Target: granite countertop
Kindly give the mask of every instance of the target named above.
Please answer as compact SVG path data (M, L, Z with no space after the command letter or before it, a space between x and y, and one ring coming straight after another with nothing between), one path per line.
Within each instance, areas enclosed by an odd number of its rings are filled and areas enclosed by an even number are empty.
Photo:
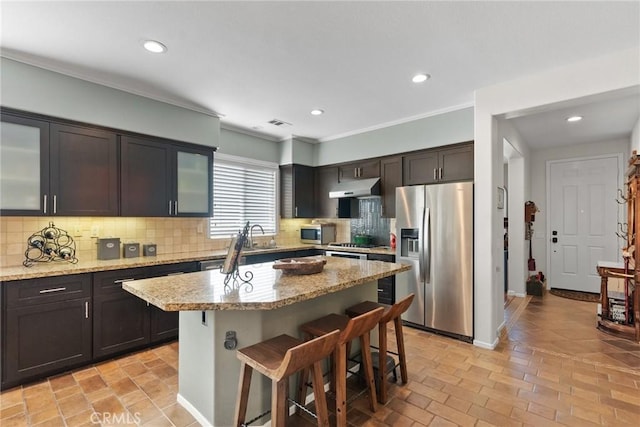
M22 280L38 278L105 271L149 266L184 262L222 259L226 257L227 249L213 251L193 252L154 256L154 257L123 258L111 260L101 260L79 261L76 265L64 261L44 263L36 263L31 267L18 266L0 268L0 281ZM242 257L270 253L285 252L298 250L317 249L327 250L327 245L296 244L298 245L284 245L273 248L269 247L243 250ZM385 247L372 249L344 248L338 249L341 251L395 255L395 251Z
M273 262L240 267L240 274L250 271L254 278L247 284L240 282L239 289L225 289L224 282L225 275L217 270L191 273L179 275L129 281L123 283L123 289L156 306L165 311L247 310L269 310L311 299L390 276L411 269L409 265L394 263L319 256L328 260L321 273L306 275L291 275L272 268Z

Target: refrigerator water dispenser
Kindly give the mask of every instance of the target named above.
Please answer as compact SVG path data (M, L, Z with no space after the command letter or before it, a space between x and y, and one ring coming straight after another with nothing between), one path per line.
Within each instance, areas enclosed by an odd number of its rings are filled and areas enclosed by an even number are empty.
M420 250L419 229L400 229L400 236L401 241L400 246L400 250L401 256L411 258L418 258Z

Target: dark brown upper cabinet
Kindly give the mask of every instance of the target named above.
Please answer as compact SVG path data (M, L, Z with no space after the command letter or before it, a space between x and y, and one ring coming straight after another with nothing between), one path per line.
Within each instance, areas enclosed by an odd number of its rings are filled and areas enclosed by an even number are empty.
M405 155L403 159L403 185L410 185L429 184L473 180L474 176L474 162L473 143L466 143L450 147L444 147L422 151Z
M2 112L2 133L0 145L3 161L0 170L0 214L5 215L20 215L113 216L118 215L118 149L116 133L98 129L53 123L33 118Z
M212 213L212 185L213 149L187 144L169 143L165 141L122 135L121 140L121 216L156 217L178 216L199 217L210 217Z
M396 156L394 157L384 158L380 160L380 164L381 178L382 216L386 218L395 218L395 199L396 201L395 189L402 186L402 156Z
M303 165L294 164L290 165L280 166L281 201L281 214L282 218L311 218L315 217L315 199L313 190L315 186L315 176L313 167Z
M339 182L357 179L373 178L380 177L380 163L379 159L371 159L362 161L345 164L339 166Z
M338 215L338 199L329 199L329 193L339 182L338 176L339 172L337 166L325 166L315 168L315 216L319 218L336 218Z
M50 173L51 213L57 215L74 216L78 215L95 216L118 216L118 150L116 133L97 129L51 124Z

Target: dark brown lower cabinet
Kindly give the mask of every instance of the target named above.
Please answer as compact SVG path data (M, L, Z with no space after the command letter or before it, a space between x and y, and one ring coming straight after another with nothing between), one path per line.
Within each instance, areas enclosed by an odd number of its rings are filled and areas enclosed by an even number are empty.
M122 283L127 280L180 274L199 270L197 262L180 263L101 272L5 282L0 284L0 389L5 389L112 356L177 338L179 317L178 312L164 312L122 289Z
M122 289L122 283L128 280L145 278L145 268L137 268L94 273L93 277L94 307L93 338L93 354L95 359L143 346L149 343L149 314L146 302Z
M152 305L149 306L150 316L150 343L157 343L173 339L177 339L179 326L179 312L166 312ZM191 272L199 271L198 262L186 262L184 263L163 265L151 267L147 277L173 276Z
M93 358L101 358L159 342L178 338L178 312L165 312L151 305L122 289L122 282L130 280L156 277L196 271L198 265L194 262L128 269L94 273L93 283L94 295Z
M93 353L95 359L143 346L149 343L149 316L146 302L121 289L119 291L106 295L94 295Z
M35 279L2 283L3 302L2 325L2 390L33 379L61 371L90 362L92 358L91 339L92 332L91 303L91 274L84 274L41 279Z
M378 301L379 303L391 305L395 303L395 275L387 277L378 280ZM367 257L368 260L377 260L387 262L395 262L395 255L375 254L368 254Z

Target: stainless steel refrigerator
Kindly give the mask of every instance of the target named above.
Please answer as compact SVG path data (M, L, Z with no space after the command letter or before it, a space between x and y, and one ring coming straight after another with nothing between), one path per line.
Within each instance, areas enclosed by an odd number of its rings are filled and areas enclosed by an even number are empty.
M471 342L473 338L473 182L401 187L396 189L396 235L398 242L396 249L396 262L411 264L413 269L396 275L396 300L413 292L416 296L411 306L402 318L408 325L438 332Z

